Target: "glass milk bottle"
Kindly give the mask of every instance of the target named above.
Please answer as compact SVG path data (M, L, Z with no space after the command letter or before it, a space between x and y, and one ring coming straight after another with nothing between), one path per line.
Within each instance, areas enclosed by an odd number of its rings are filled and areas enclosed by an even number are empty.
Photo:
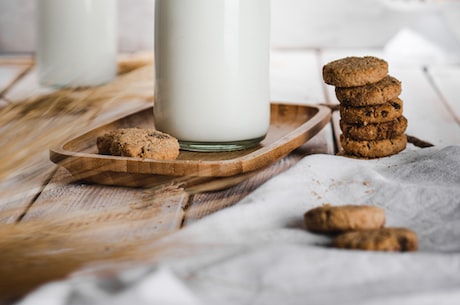
M156 73L154 115L156 128L178 138L182 149L198 151L226 151L243 149L257 145L266 135L270 121L269 79L270 27L270 0L156 0L155 15L155 61Z
M40 84L48 86L63 87L97 86L108 82L116 76L117 68L117 33L116 29L117 15L117 1L113 0L37 0L38 17L37 32L37 45L36 56L38 71L38 76Z

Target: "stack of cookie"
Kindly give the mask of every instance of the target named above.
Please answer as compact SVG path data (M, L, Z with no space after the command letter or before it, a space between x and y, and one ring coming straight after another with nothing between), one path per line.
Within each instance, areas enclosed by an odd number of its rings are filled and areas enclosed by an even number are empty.
M328 63L323 68L323 78L326 84L335 86L336 96L340 103L340 127L342 131L340 141L346 155L356 156L366 158L376 158L389 156L398 153L406 148L407 140L405 133L408 121L403 115L403 102L399 97L402 90L400 81L388 74L388 63L381 59L370 56L364 57L348 57Z

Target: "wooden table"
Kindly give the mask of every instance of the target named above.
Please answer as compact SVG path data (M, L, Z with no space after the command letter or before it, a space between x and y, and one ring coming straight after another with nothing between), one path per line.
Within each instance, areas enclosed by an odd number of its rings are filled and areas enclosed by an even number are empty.
M125 245L144 244L189 225L214 212L235 204L269 178L289 168L306 155L313 154L335 154L341 145L337 142L339 113L334 112L330 123L312 139L286 157L269 167L243 178L228 189L214 191L209 184L193 190L163 187L158 190L94 185L74 181L68 172L49 161L48 148L43 146L41 150L25 153L34 155L26 167L19 167L11 176L0 183L0 220L3 230L9 229L9 224L17 224L16 228L24 227L25 232L40 236L40 230L31 231L30 223L41 224L58 223L77 236L81 230L93 232L94 243ZM403 87L404 114L409 120L408 134L436 145L460 144L460 65L438 66L420 65L402 66L390 63L390 74L402 81ZM321 66L332 60L350 55L373 55L384 57L380 49L363 50L359 49L296 49L292 50L273 50L271 66L272 100L296 104L337 104L332 87L324 84L321 77ZM37 83L36 74L31 58L22 56L0 56L0 107L6 107L13 103L19 103L29 97L50 93L52 89L40 87ZM109 109L103 109L85 126L81 126L81 130L87 130L104 123L121 114L151 103L151 98L122 101ZM55 117L45 116L32 121L38 126L53 126L56 130L64 127L75 119L75 115L58 121ZM12 134L1 134L0 139L7 137ZM57 244L54 250L58 250L61 245Z

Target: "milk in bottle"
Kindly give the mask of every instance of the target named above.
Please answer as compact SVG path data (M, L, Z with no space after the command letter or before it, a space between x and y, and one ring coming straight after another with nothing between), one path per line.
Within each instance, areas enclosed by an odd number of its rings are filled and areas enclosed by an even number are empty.
M221 151L242 149L256 145L265 137L269 126L270 116L269 89L270 1L266 0L156 0L155 15L155 58L156 74L154 116L156 128L172 135L179 139L182 149L202 151Z

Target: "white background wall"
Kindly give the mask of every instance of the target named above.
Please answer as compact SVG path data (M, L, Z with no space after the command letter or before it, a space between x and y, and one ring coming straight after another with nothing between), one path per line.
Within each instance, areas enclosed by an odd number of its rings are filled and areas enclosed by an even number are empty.
M430 33L434 40L444 35L446 31L454 35L446 35L447 39L454 37L460 41L460 0L445 1L406 0L272 0L272 43L274 47L320 47L324 46L365 47L375 47L382 46L400 30L405 27L419 28L424 26L428 17L435 15L439 16L443 26L435 29L435 33ZM0 53L27 52L33 52L35 43L34 26L35 18L34 13L36 0L0 0ZM153 6L154 0L113 0L119 2L119 51L132 51L149 49L153 48ZM439 5L433 8L434 1Z

